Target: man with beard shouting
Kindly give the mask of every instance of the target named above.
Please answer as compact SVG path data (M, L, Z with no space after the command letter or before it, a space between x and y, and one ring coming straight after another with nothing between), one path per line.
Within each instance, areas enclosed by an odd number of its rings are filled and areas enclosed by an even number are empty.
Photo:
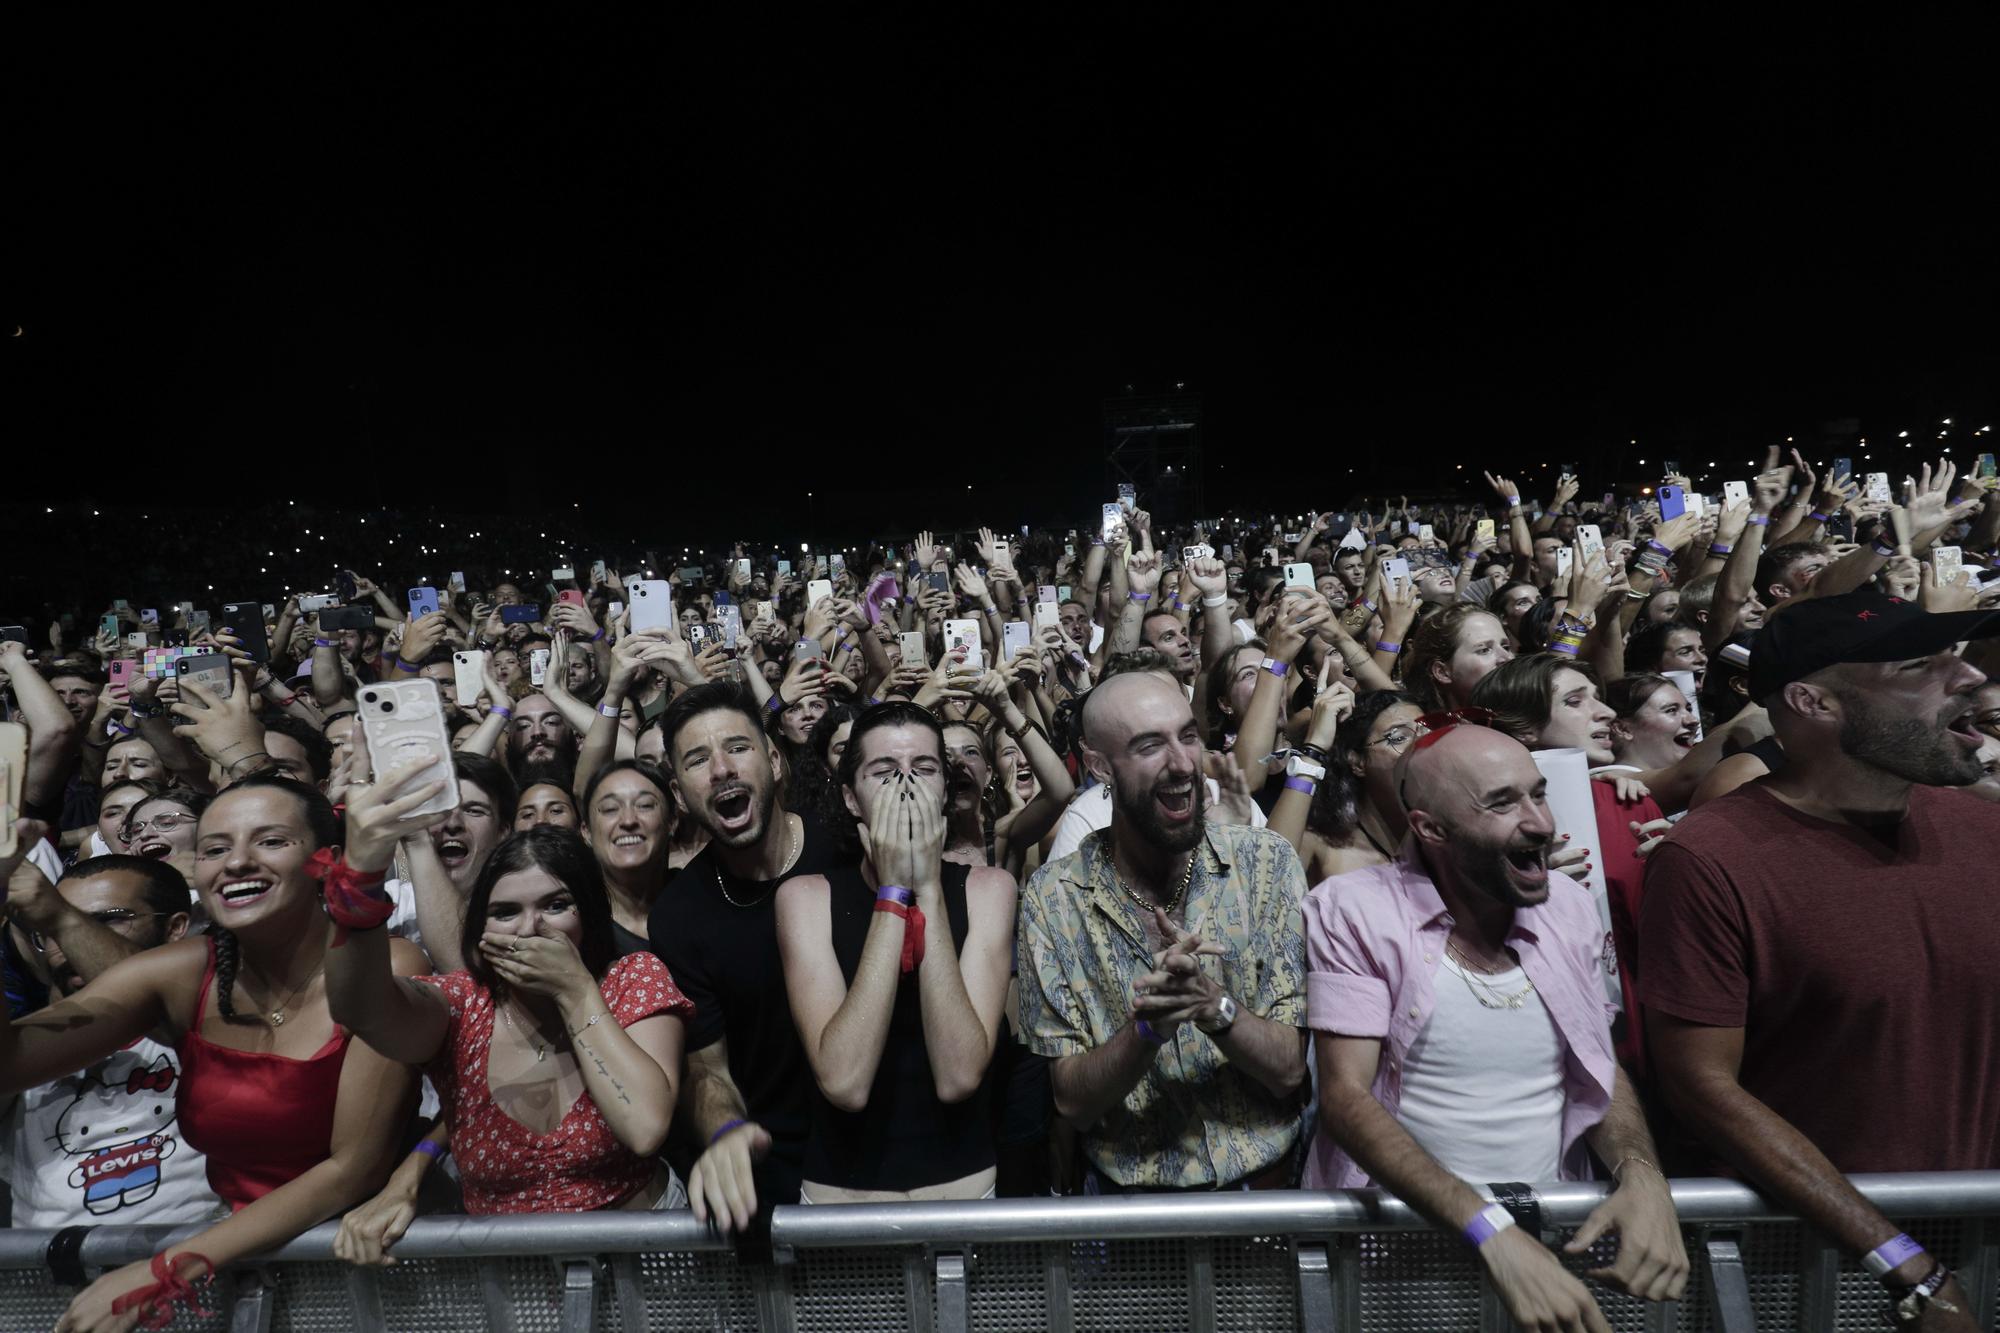
M1656 1075L1674 1111L1714 1156L1738 1169L1756 1189L1853 1253L1885 1285L1898 1327L1971 1332L1978 1322L1957 1278L1848 1185L1848 1173L2000 1169L2000 919L1993 910L2000 809L1969 794L1982 775L1976 701L1985 677L1956 652L1959 642L2000 633L2000 613L1932 612L1870 590L1786 602L1751 642L1750 697L1766 708L1787 760L1783 769L1706 804L1683 821L1651 857L1638 933Z
M1079 1131L1097 1190L1150 1191L1285 1187L1293 1182L1304 1077L1304 961L1299 908L1305 877L1290 843L1268 831L1204 820L1203 744L1185 691L1161 673L1133 672L1108 678L1087 696L1082 712L1085 763L1112 790L1112 823L1087 835L1077 851L1038 869L1020 902L1017 953L1021 1026L1029 1048L1050 1058L1055 1107Z
M708 829L710 841L657 896L648 924L652 947L697 1010L687 1026L687 1070L681 1097L682 1113L703 1148L686 1179L695 1216L728 1231L747 1228L760 1203L795 1203L810 1125L813 1074L794 1026L777 935L775 896L782 880L823 872L842 860L824 828L779 804L784 762L765 732L763 711L749 692L733 682L715 682L691 688L675 699L661 719L663 753L682 814Z
M1546 783L1527 748L1500 731L1453 725L1420 737L1399 761L1397 778L1410 829L1397 860L1330 878L1307 895L1308 1019L1315 1036L1321 1118L1305 1180L1310 1188L1384 1187L1474 1248L1513 1318L1525 1328L1608 1330L1587 1289L1507 1209L1480 1192L1531 1201L1525 1183L1594 1177L1593 1153L1619 1183L1566 1249L1578 1254L1607 1232L1619 1236L1617 1261L1591 1275L1648 1300L1678 1299L1690 1271L1668 1188L1635 1091L1615 1060L1602 975L1603 936L1590 894L1546 865L1556 827L1545 800Z

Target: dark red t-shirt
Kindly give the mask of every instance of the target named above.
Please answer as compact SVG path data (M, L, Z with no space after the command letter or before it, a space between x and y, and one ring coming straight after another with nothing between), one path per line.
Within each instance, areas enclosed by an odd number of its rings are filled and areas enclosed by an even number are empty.
M1914 788L1902 823L1878 832L1808 817L1770 794L1760 779L1688 815L1648 860L1638 936L1646 1007L1693 1023L1745 1029L1741 1085L1809 1138L1844 1173L2000 1168L2000 807L1954 789Z

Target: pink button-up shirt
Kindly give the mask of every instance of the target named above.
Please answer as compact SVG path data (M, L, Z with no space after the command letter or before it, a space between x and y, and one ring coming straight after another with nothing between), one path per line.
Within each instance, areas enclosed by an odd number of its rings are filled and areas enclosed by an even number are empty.
M1409 838L1396 861L1328 878L1310 890L1303 903L1307 967L1307 1022L1313 1031L1382 1040L1383 1051L1371 1092L1393 1117L1399 1110L1406 1053L1427 1024L1436 1004L1435 983L1453 921ZM1543 905L1517 909L1506 943L1515 951L1566 1046L1561 1178L1588 1179L1593 1173L1583 1135L1601 1120L1611 1104L1616 1071L1610 1024L1614 1013L1602 986L1604 934L1588 890L1561 873L1550 875L1550 896ZM1372 1183L1366 1172L1336 1145L1322 1122L1312 1144L1304 1181L1307 1188L1361 1188Z

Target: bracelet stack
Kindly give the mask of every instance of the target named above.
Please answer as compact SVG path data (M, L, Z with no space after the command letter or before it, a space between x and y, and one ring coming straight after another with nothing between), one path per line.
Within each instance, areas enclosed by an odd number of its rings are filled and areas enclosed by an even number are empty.
M914 894L907 888L897 885L884 885L878 888L874 911L887 913L903 918L904 932L901 953L900 971L905 974L912 972L921 963L924 953L924 934L926 926L924 914L915 902Z
M1565 614L1557 620L1553 626L1548 647L1550 651L1574 657L1579 655L1581 646L1589 631L1589 626Z

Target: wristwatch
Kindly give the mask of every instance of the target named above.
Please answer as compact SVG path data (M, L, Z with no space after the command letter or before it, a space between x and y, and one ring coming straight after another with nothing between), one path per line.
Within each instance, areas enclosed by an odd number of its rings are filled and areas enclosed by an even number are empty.
M1305 777L1317 782L1324 780L1326 773L1324 765L1293 751L1286 760L1285 772L1288 777Z
M1227 1033L1232 1027L1238 1016L1238 1007L1231 997L1225 993L1217 1001L1216 1012L1217 1018L1214 1024L1207 1024L1198 1019L1194 1021L1198 1029L1211 1036L1219 1036Z

